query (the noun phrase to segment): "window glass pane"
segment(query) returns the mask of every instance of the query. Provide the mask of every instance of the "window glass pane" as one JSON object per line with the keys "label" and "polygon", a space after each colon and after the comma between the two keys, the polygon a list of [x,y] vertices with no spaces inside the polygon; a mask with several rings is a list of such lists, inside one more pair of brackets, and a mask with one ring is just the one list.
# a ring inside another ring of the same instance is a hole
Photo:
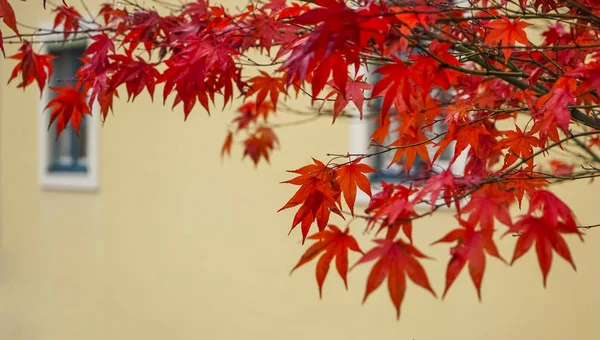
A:
{"label": "window glass pane", "polygon": [[[49,171],[54,172],[87,172],[87,164],[86,160],[87,154],[86,146],[87,128],[86,119],[83,118],[78,137],[69,123],[66,128],[61,134],[57,141],[53,124],[48,135],[48,139],[50,155]],[[82,63],[80,59],[85,51],[86,45],[81,42],[76,42],[72,43],[60,43],[51,45],[48,49],[48,53],[56,57],[52,60],[54,71],[49,81],[49,85],[53,87],[64,87],[70,85],[74,86],[76,82],[75,73]],[[50,89],[49,101],[56,97],[56,93]],[[48,121],[50,113],[46,112]]]}

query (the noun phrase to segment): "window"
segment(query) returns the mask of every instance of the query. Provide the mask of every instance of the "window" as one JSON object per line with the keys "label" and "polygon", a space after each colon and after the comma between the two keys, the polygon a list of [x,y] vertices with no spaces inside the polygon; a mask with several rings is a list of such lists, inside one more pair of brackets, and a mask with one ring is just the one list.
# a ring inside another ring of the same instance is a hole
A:
{"label": "window", "polygon": [[[364,161],[379,172],[372,173],[370,179],[372,183],[374,192],[378,191],[381,180],[391,183],[408,184],[415,179],[426,179],[427,174],[442,171],[449,168],[451,159],[454,154],[454,143],[452,143],[438,158],[429,170],[426,166],[426,162],[418,156],[409,173],[407,173],[403,159],[389,166],[394,156],[393,151],[367,158]],[[372,153],[383,150],[383,147],[371,146],[371,136],[379,124],[378,120],[372,117],[366,118],[364,117],[362,121],[355,117],[350,124],[350,152],[359,154]],[[441,118],[433,123],[432,131],[424,134],[427,138],[436,138],[432,141],[437,142],[444,137],[436,137],[446,131],[446,126]],[[380,113],[381,98],[365,102],[363,113],[367,117]],[[398,132],[396,132],[399,122],[391,118],[390,127],[390,133],[382,145],[389,145],[398,139]],[[458,175],[463,175],[466,153],[464,151],[453,164],[451,170]],[[452,99],[451,91],[445,92],[432,93],[433,97],[443,102]],[[366,74],[368,79],[373,85],[377,82],[379,75],[372,70],[368,72],[363,68],[359,73]],[[431,159],[438,149],[432,143],[427,146]],[[357,197],[359,202],[368,203],[368,198],[364,193]],[[365,97],[370,96],[365,90]],[[394,115],[393,110],[389,115]]]}
{"label": "window", "polygon": [[45,109],[47,103],[57,95],[50,87],[63,87],[69,84],[76,85],[75,73],[82,63],[81,60],[87,47],[87,40],[77,39],[57,43],[52,40],[43,46],[44,52],[54,56],[52,62],[54,71],[42,95],[41,108],[42,112],[40,127],[40,181],[43,188],[50,189],[85,190],[96,190],[98,183],[97,134],[97,123],[98,115],[92,107],[92,117],[86,116],[82,121],[78,137],[69,123],[57,140],[54,123],[49,130],[50,110]]}

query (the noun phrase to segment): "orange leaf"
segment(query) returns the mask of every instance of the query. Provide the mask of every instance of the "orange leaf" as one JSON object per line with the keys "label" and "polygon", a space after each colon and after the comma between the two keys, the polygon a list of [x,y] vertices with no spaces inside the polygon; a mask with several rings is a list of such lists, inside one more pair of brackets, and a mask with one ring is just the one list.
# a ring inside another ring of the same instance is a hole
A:
{"label": "orange leaf", "polygon": [[353,216],[354,214],[354,206],[356,195],[356,189],[357,187],[371,198],[371,188],[369,180],[364,174],[365,173],[377,172],[367,164],[358,164],[362,159],[357,159],[347,164],[341,166],[337,171],[338,178],[337,179],[344,196],[344,198]]}
{"label": "orange leaf", "polygon": [[229,131],[225,140],[222,147],[221,152],[221,156],[222,158],[225,154],[226,153],[227,153],[229,157],[231,154],[231,148],[233,140],[233,133],[230,131]]}

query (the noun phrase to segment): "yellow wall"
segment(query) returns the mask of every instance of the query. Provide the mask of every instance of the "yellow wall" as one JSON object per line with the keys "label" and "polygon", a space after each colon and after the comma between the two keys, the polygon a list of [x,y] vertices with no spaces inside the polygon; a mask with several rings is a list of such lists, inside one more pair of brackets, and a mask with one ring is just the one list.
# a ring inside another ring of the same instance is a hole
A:
{"label": "yellow wall", "polygon": [[[274,155],[272,166],[260,165],[256,171],[248,160],[240,162],[240,147],[235,150],[233,160],[220,161],[219,151],[231,113],[214,113],[210,118],[198,108],[184,124],[181,111],[172,112],[141,97],[135,105],[118,102],[101,133],[100,191],[95,194],[41,191],[37,178],[38,93],[34,87],[24,92],[10,86],[0,88],[0,218],[3,238],[0,250],[0,339],[12,340],[253,339],[412,339],[421,340],[458,339],[600,339],[600,268],[599,263],[600,231],[591,230],[583,246],[570,237],[578,274],[556,256],[546,291],[542,288],[541,275],[532,253],[512,268],[490,259],[483,287],[483,303],[479,303],[467,273],[462,273],[444,302],[432,298],[427,292],[410,284],[404,304],[399,323],[385,289],[378,290],[363,307],[360,303],[369,266],[357,268],[350,276],[348,293],[333,270],[325,284],[323,300],[319,300],[311,264],[289,276],[289,271],[303,252],[297,231],[287,237],[293,211],[275,213],[293,193],[293,187],[277,183],[290,177],[284,171],[302,166],[313,156],[324,158],[326,152],[344,152],[348,146],[348,124],[340,119],[332,128],[329,120],[280,130],[282,150]],[[417,223],[415,243],[437,260],[424,263],[437,292],[441,294],[448,255],[447,246],[426,246],[455,224],[448,211]],[[556,188],[585,224],[598,223],[594,193],[599,186],[580,183]],[[30,25],[48,20],[39,3],[16,3],[16,12]],[[503,256],[510,258],[514,238],[508,237],[500,243]],[[5,84],[14,62],[2,61],[0,83]],[[288,120],[298,118],[281,114]],[[360,225],[352,224],[360,232]]]}

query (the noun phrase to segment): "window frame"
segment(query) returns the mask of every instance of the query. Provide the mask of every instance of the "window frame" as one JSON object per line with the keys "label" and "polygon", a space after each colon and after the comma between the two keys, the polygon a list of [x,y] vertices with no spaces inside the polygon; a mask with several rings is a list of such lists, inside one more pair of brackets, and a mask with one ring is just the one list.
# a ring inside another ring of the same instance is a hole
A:
{"label": "window frame", "polygon": [[[355,118],[351,118],[349,124],[349,154],[367,154],[374,151],[370,148],[371,140],[371,133],[373,120],[365,117],[361,120],[359,117],[359,111],[353,104],[349,104],[346,109]],[[463,175],[469,148],[467,148],[458,156],[451,168],[453,173],[457,175]],[[359,190],[357,191],[356,204],[365,206],[370,203],[370,199],[368,195]],[[362,64],[357,74],[364,74],[367,82],[374,77],[374,72],[370,71]],[[362,162],[374,168],[376,167],[376,156],[365,158]],[[380,187],[377,183],[382,179],[378,178],[376,183],[371,185],[372,194],[374,195],[380,191]],[[368,107],[368,101],[365,101],[363,108],[363,116],[369,115],[373,110]],[[441,165],[446,170],[450,162],[444,160],[437,160],[435,164]],[[423,208],[428,209],[431,207],[429,204],[421,203],[416,205],[417,208]],[[365,90],[364,94],[366,98],[371,96],[372,90]],[[449,208],[444,205],[440,209],[455,210],[453,206]],[[443,202],[439,198],[438,203]]]}
{"label": "window frame", "polygon": [[[56,132],[53,128],[48,129],[50,114],[49,110],[45,109],[51,97],[51,91],[48,87],[49,79],[42,93],[38,110],[39,114],[38,135],[38,154],[39,158],[38,162],[39,178],[40,185],[43,190],[60,191],[86,191],[90,192],[97,191],[99,187],[99,122],[100,110],[99,106],[95,101],[90,109],[93,116],[84,118],[87,127],[86,142],[85,144],[87,148],[86,153],[87,168],[85,172],[69,171],[50,171],[50,167],[52,162],[51,146],[48,142]],[[61,40],[68,41],[74,38],[82,38],[81,34],[65,39],[63,33],[56,33],[54,34],[42,35],[39,39],[41,42],[40,51],[45,54],[49,52],[48,44]],[[52,24],[44,24],[39,27],[45,32],[52,30]],[[90,37],[80,40],[86,47],[92,42]],[[64,27],[60,26],[55,30],[62,31]]]}

